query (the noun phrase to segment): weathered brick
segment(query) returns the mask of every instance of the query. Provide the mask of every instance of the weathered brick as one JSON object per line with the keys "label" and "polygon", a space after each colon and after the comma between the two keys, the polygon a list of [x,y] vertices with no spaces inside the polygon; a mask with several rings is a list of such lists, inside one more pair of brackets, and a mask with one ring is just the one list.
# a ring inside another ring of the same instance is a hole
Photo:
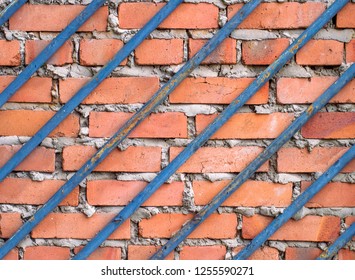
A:
{"label": "weathered brick", "polygon": [[[117,213],[97,213],[89,218],[83,214],[79,213],[51,213],[38,225],[34,229],[30,235],[34,238],[66,238],[89,239],[93,238],[105,225],[115,217]],[[130,221],[128,220],[122,224],[119,228],[112,233],[108,239],[130,239]]]}
{"label": "weathered brick", "polygon": [[347,42],[345,46],[346,52],[346,62],[348,63],[355,62],[355,40],[351,40],[348,44]]}
{"label": "weathered brick", "polygon": [[[48,149],[43,147],[39,147],[32,151],[30,155],[19,164],[14,170],[17,171],[32,171],[53,172],[55,169],[55,151],[52,149]],[[0,162],[0,167],[4,165],[22,146],[15,145],[17,146],[10,146],[4,145],[0,147],[0,155],[1,153]]]}
{"label": "weathered brick", "polygon": [[341,249],[340,251],[339,249],[338,258],[340,260],[355,260],[355,251],[351,251],[346,249]]}
{"label": "weathered brick", "polygon": [[[121,248],[109,247],[99,247],[86,259],[89,260],[121,260]],[[78,247],[74,248],[74,254],[76,254],[84,247],[82,246],[80,247]]]}
{"label": "weathered brick", "polygon": [[[279,253],[277,249],[268,247],[262,247],[258,249],[247,259],[250,260],[278,260],[279,258]],[[239,246],[233,249],[234,256],[235,255],[236,255],[245,247]]]}
{"label": "weathered brick", "polygon": [[341,65],[343,61],[344,51],[344,43],[333,40],[311,40],[302,48],[297,52],[296,56],[296,60],[297,64],[304,65],[312,65],[316,66],[321,65]]}
{"label": "weathered brick", "polygon": [[[142,181],[123,181],[103,180],[87,181],[87,199],[89,204],[103,206],[121,206],[126,205],[141,191],[146,187],[147,183]],[[172,183],[162,185],[142,206],[182,206],[184,186],[182,182],[174,182]]]}
{"label": "weathered brick", "polygon": [[20,213],[0,213],[0,238],[9,238],[20,228],[22,224],[21,215]]}
{"label": "weathered brick", "polygon": [[285,253],[285,259],[288,260],[315,260],[322,252],[322,250],[315,248],[309,247],[311,248],[303,248],[287,247]]}
{"label": "weathered brick", "polygon": [[135,60],[138,65],[172,65],[181,64],[184,58],[183,51],[183,40],[179,39],[152,39],[143,41],[141,45],[135,49]]}
{"label": "weathered brick", "polygon": [[[286,207],[291,204],[292,192],[292,184],[285,184],[285,185],[259,181],[247,181],[222,204],[224,206],[229,206],[236,207],[234,206],[253,207],[265,206]],[[194,200],[196,205],[206,205],[231,181],[225,180],[221,181],[212,182],[202,181],[193,181]]]}
{"label": "weathered brick", "polygon": [[348,3],[344,8],[340,10],[336,17],[336,24],[337,28],[355,28],[355,20],[354,16],[355,10],[355,4],[353,3]]}
{"label": "weathered brick", "polygon": [[[130,138],[187,138],[187,118],[184,113],[176,112],[168,112],[164,113],[154,113],[149,116],[135,129],[130,134]],[[110,137],[132,117],[134,113],[116,112],[91,112],[89,119],[89,137]]]}
{"label": "weathered brick", "polygon": [[[237,58],[236,39],[227,38],[200,64],[237,64]],[[201,39],[189,39],[189,58],[192,58],[204,45],[209,40]]]}
{"label": "weathered brick", "polygon": [[[294,117],[294,114],[282,113],[263,114],[245,113],[237,113],[232,116],[210,139],[262,139],[266,138],[270,139],[275,138],[280,135],[282,131],[290,125]],[[196,115],[196,130],[199,135],[218,115]]]}
{"label": "weathered brick", "polygon": [[54,246],[37,246],[35,247],[26,247],[24,251],[24,260],[68,260],[70,257],[70,248],[66,248]]}
{"label": "weathered brick", "polygon": [[[190,214],[187,215],[175,213],[169,213],[167,214],[158,214],[149,219],[143,219],[139,224],[139,235],[145,238],[169,238],[182,227],[182,225],[194,216]],[[212,214],[194,231],[187,238],[209,238],[214,239],[235,238],[236,234],[237,218],[235,214]]]}
{"label": "weathered brick", "polygon": [[289,40],[285,38],[276,39],[257,41],[244,41],[242,44],[242,59],[245,65],[268,65],[274,62],[289,45]]}
{"label": "weathered brick", "polygon": [[[32,31],[61,31],[68,26],[71,21],[79,15],[81,11],[83,11],[86,6],[80,5],[33,5],[28,4],[21,7],[9,20],[9,27],[11,30]],[[108,7],[106,6],[99,9],[77,31],[106,31],[108,14]]]}
{"label": "weathered brick", "polygon": [[225,259],[226,251],[226,247],[221,245],[217,245],[213,246],[183,246],[181,251],[180,252],[180,260],[223,260]]}
{"label": "weathered brick", "polygon": [[[196,78],[186,78],[172,93],[169,98],[171,103],[184,103],[211,104],[209,103],[218,104],[230,104],[232,100],[239,96],[250,84],[255,79],[249,78],[236,78],[214,77],[210,77],[202,78],[198,77]],[[245,104],[264,104],[268,102],[268,93],[269,83],[267,83]]]}
{"label": "weathered brick", "polygon": [[[320,147],[316,147],[309,153],[307,149],[289,148],[283,148],[279,150],[278,155],[277,168],[279,172],[287,172],[294,173],[303,172],[307,173],[312,172],[324,172],[337,160],[346,152],[347,148],[339,147],[332,147],[326,148]],[[355,172],[355,160],[352,160],[341,172],[343,173],[348,172]]]}
{"label": "weathered brick", "polygon": [[18,250],[19,249],[13,249],[1,260],[17,260],[19,259]]}
{"label": "weathered brick", "polygon": [[[6,111],[0,111],[0,123],[3,124],[0,128],[0,135],[5,136],[33,136],[50,118],[54,116],[56,112],[50,111],[43,111],[21,110],[10,110]],[[77,115],[71,114],[52,132],[48,135],[51,137],[77,137],[80,129],[79,118]]]}
{"label": "weathered brick", "polygon": [[[132,245],[128,245],[128,260],[147,260],[155,253],[162,247],[160,246],[150,246]],[[164,259],[169,260],[173,260],[174,258],[174,252],[172,252]]]}
{"label": "weathered brick", "polygon": [[[161,147],[129,147],[123,151],[116,149],[111,152],[102,163],[98,165],[95,171],[118,172],[122,171],[129,172],[155,172],[160,171],[161,165]],[[73,171],[77,170],[97,151],[95,147],[89,146],[68,146],[63,149],[63,169],[66,171]]]}
{"label": "weathered brick", "polygon": [[[194,154],[183,166],[178,169],[178,172],[192,173],[221,172],[239,172],[245,168],[256,156],[262,152],[262,148],[251,146],[246,147],[235,147],[231,148],[217,147],[203,147],[198,150]],[[184,149],[179,147],[170,147],[170,162]],[[257,170],[260,172],[266,172],[268,169],[268,161]]]}
{"label": "weathered brick", "polygon": [[19,41],[14,41],[16,40],[10,41],[0,40],[0,66],[19,66],[21,63],[20,45]]}
{"label": "weathered brick", "polygon": [[[165,29],[201,29],[218,28],[218,7],[212,4],[204,3],[192,4],[194,3],[183,3],[166,19],[162,23],[158,28]],[[118,14],[120,28],[135,29],[140,29],[166,4],[160,3],[155,3],[141,2],[139,3],[122,3],[119,5]]]}
{"label": "weathered brick", "polygon": [[[304,241],[313,241],[317,242],[330,241],[334,241],[339,236],[340,228],[340,218],[332,216],[326,216],[322,217],[318,216],[307,216],[298,221],[292,220],[292,219],[287,222],[270,237],[269,240],[281,240]],[[243,217],[242,237],[246,239],[252,239],[264,229],[274,218],[259,215],[255,215],[251,217]]]}

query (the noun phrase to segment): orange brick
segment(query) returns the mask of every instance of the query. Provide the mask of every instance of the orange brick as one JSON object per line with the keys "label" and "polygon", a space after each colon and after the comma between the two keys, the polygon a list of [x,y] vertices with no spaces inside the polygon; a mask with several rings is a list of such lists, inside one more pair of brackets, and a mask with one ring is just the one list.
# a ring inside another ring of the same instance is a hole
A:
{"label": "orange brick", "polygon": [[[307,151],[307,149],[289,148],[284,148],[280,149],[278,153],[278,157],[277,168],[279,172],[288,172],[292,173],[303,172],[307,173],[312,172],[324,172],[337,160],[346,152],[347,148],[337,147],[332,147],[326,148],[320,147],[316,147],[310,152]],[[353,160],[340,172],[355,172],[355,160]]]}
{"label": "orange brick", "polygon": [[[279,253],[277,249],[268,247],[262,247],[258,249],[247,259],[250,260],[279,260]],[[235,255],[236,255],[245,247],[240,246],[233,249],[234,256]]]}
{"label": "orange brick", "polygon": [[317,113],[309,122],[302,128],[301,133],[305,138],[335,139],[350,138],[355,138],[355,112],[329,112],[325,113]]}
{"label": "orange brick", "polygon": [[[273,234],[268,240],[281,240],[304,241],[313,241],[317,242],[330,241],[334,241],[339,236],[340,226],[340,218],[332,216],[326,216],[322,217],[318,216],[305,216],[302,220],[296,221],[291,219]],[[242,237],[246,239],[254,239],[274,218],[259,215],[255,215],[252,217],[243,217]]]}
{"label": "orange brick", "polygon": [[[290,125],[294,117],[294,114],[280,113],[265,114],[243,113],[237,113],[230,118],[210,139],[261,139],[266,138],[270,139],[275,138],[280,135],[282,131]],[[196,115],[196,128],[198,135],[218,116],[214,114],[212,115]]]}
{"label": "orange brick", "polygon": [[[64,43],[64,44],[47,62],[48,64],[57,65],[63,65],[73,63],[72,55],[73,53],[73,44],[70,40]],[[30,64],[41,52],[50,42],[51,41],[37,40],[27,40],[25,46],[25,62],[26,64]]]}
{"label": "orange brick", "polygon": [[296,60],[297,64],[304,65],[339,65],[343,62],[344,48],[344,43],[333,40],[311,40],[302,48],[297,52],[296,56]]}
{"label": "orange brick", "polygon": [[[187,138],[187,118],[184,113],[176,112],[168,112],[166,113],[155,113],[146,118],[130,135],[131,138]],[[134,113],[116,112],[91,112],[89,119],[89,133],[90,137],[110,137],[132,117]]]}
{"label": "orange brick", "polygon": [[26,247],[24,251],[24,259],[27,260],[68,260],[70,257],[70,250],[71,249],[67,248],[52,246],[38,246],[36,247]]}
{"label": "orange brick", "polygon": [[[34,229],[30,235],[34,238],[66,238],[89,239],[93,238],[100,230],[116,216],[116,213],[97,213],[89,218],[80,213],[51,213],[38,225]],[[130,239],[130,221],[128,220],[120,227],[112,233],[108,239]]]}
{"label": "orange brick", "polygon": [[341,249],[338,254],[338,259],[341,260],[355,260],[355,251],[345,250],[347,249]]}
{"label": "orange brick", "polygon": [[[89,260],[121,260],[121,248],[109,247],[99,247],[86,259]],[[75,254],[79,253],[83,246],[79,247],[74,248],[74,252]]]}
{"label": "orange brick", "polygon": [[[82,39],[80,42],[79,56],[81,65],[90,66],[97,66],[106,65],[124,45],[121,40],[113,39],[102,39],[98,40],[94,39]],[[126,65],[127,60],[125,59],[120,65]]]}
{"label": "orange brick", "polygon": [[19,41],[10,41],[0,40],[0,66],[18,66],[21,64],[20,45]]}
{"label": "orange brick", "polygon": [[246,41],[242,43],[242,58],[243,62],[247,65],[268,65],[274,62],[289,45],[289,40],[285,38],[276,39],[257,41]]}
{"label": "orange brick", "polygon": [[[192,157],[181,167],[179,168],[178,172],[192,173],[225,172],[239,172],[245,168],[257,155],[261,153],[263,149],[259,147],[247,146],[249,147],[235,147],[231,148],[217,147],[203,147],[196,151]],[[179,147],[170,147],[170,162],[184,149]],[[268,161],[257,170],[260,172],[266,172],[268,169]]]}
{"label": "orange brick", "polygon": [[285,259],[288,260],[315,260],[322,252],[323,251],[317,248],[301,248],[287,247],[285,253]]}
{"label": "orange brick", "polygon": [[[91,93],[82,103],[85,104],[116,104],[145,103],[159,88],[159,81],[158,77],[119,77],[117,78],[107,78],[95,89]],[[75,79],[77,78],[69,78],[64,80],[59,80],[59,87],[60,101],[64,103],[68,101],[79,89],[91,80],[87,78]]]}
{"label": "orange brick", "polygon": [[[9,100],[9,102],[24,102],[33,103],[51,103],[52,101],[51,90],[52,86],[52,82],[51,78],[35,77],[31,77]],[[14,76],[0,76],[0,93],[17,77]]]}
{"label": "orange brick", "polygon": [[345,45],[346,53],[346,62],[348,63],[355,62],[355,40],[351,40],[350,42]]}
{"label": "orange brick", "polygon": [[17,249],[13,249],[1,260],[18,260],[19,258],[18,254],[18,250]]}
{"label": "orange brick", "polygon": [[[158,251],[161,247],[162,246],[150,246],[132,245],[128,245],[128,260],[147,260]],[[169,260],[173,260],[174,258],[174,252],[172,252],[164,259]]]}
{"label": "orange brick", "polygon": [[225,246],[221,246],[215,245],[217,246],[183,246],[181,251],[180,252],[180,260],[224,260],[225,258],[226,252],[226,248]]}
{"label": "orange brick", "polygon": [[[53,172],[55,169],[55,151],[52,149],[48,149],[43,147],[39,147],[32,151],[31,153],[25,160],[14,169],[16,171],[32,171]],[[0,146],[0,155],[1,153],[0,162],[0,167],[4,165],[20,148],[21,146],[15,145],[17,146],[10,146],[4,145],[6,146]]]}
{"label": "orange brick", "polygon": [[354,17],[355,9],[355,4],[353,3],[349,3],[342,9],[341,9],[337,15],[336,20],[336,26],[339,28],[355,28],[355,21]]}
{"label": "orange brick", "polygon": [[[95,171],[118,172],[122,171],[129,172],[155,172],[160,171],[161,165],[161,147],[129,147],[123,151],[116,149],[111,152],[101,164],[99,164]],[[66,171],[74,171],[79,169],[97,150],[91,146],[69,146],[64,148],[63,153],[63,169]]]}
{"label": "orange brick", "polygon": [[[328,76],[326,77],[298,78],[280,78],[277,83],[277,101],[282,104],[296,104],[311,103],[315,101],[327,88],[337,80],[337,77]],[[330,101],[330,103],[355,103],[355,80],[352,80],[334,97]]]}
{"label": "orange brick", "polygon": [[[89,204],[93,205],[108,206],[121,206],[126,205],[141,191],[146,187],[147,183],[140,181],[123,181],[103,180],[87,181],[87,197]],[[184,186],[182,182],[172,182],[174,183],[162,185],[142,206],[182,206]]]}
{"label": "orange brick", "polygon": [[167,40],[163,39],[152,39],[143,41],[141,45],[135,50],[135,60],[138,65],[174,65],[182,63],[184,58],[183,51],[183,40],[179,39],[171,39]]}
{"label": "orange brick", "polygon": [[[230,206],[234,207],[237,206],[254,207],[265,206],[286,207],[291,203],[292,193],[292,184],[285,184],[285,185],[259,181],[247,181],[222,204],[224,206]],[[195,203],[197,205],[206,205],[231,181],[223,180],[225,181],[210,182],[204,181],[193,181],[193,187]]]}
{"label": "orange brick", "polygon": [[[32,5],[28,4],[21,7],[9,20],[9,27],[11,30],[32,31],[61,31],[68,26],[71,21],[79,15],[81,11],[83,11],[86,6],[80,5]],[[108,7],[106,6],[98,9],[93,16],[88,19],[78,31],[106,31],[108,14]]]}
{"label": "orange brick", "polygon": [[[182,227],[182,225],[194,216],[190,214],[187,215],[175,213],[169,213],[167,214],[158,214],[149,219],[143,219],[139,224],[139,233],[142,238],[169,238]],[[190,234],[188,238],[209,238],[214,239],[235,238],[236,234],[237,218],[235,214],[212,214],[194,231]]]}
{"label": "orange brick", "polygon": [[[261,3],[253,12],[239,27],[245,29],[294,29],[307,27],[312,23],[325,11],[326,7],[325,3],[316,3],[312,2],[308,3],[300,3],[292,2],[290,3]],[[241,9],[242,3],[228,6],[227,14],[229,19]]]}
{"label": "orange brick", "polygon": [[[229,104],[247,88],[254,79],[250,78],[236,78],[214,77],[198,78],[186,78],[172,93],[169,98],[171,103],[190,103],[211,104],[209,103],[218,104]],[[268,101],[268,93],[269,83],[267,83],[245,104],[266,104]]]}
{"label": "orange brick", "polygon": [[21,215],[20,213],[0,213],[0,238],[9,238],[20,228],[22,224]]}
{"label": "orange brick", "polygon": [[[162,29],[201,29],[218,28],[218,16],[219,10],[215,5],[206,3],[200,3],[196,4],[190,3],[182,3],[165,21],[158,27]],[[122,3],[119,5],[118,14],[120,28],[135,29],[140,29],[166,4],[160,3],[154,3],[142,2],[140,3]]]}
{"label": "orange brick", "polygon": [[[236,41],[235,39],[227,38],[200,64],[237,64],[237,56]],[[209,40],[199,39],[189,39],[189,58],[192,58],[204,45]]]}
{"label": "orange brick", "polygon": [[[1,123],[6,125],[0,127],[0,135],[5,136],[10,136],[14,135],[19,136],[33,136],[50,118],[54,116],[56,112],[50,111],[43,111],[21,110],[11,110],[7,111],[0,111],[0,123]],[[52,132],[48,135],[51,137],[77,137],[79,132],[80,126],[79,121],[79,117],[73,114],[71,114]]]}

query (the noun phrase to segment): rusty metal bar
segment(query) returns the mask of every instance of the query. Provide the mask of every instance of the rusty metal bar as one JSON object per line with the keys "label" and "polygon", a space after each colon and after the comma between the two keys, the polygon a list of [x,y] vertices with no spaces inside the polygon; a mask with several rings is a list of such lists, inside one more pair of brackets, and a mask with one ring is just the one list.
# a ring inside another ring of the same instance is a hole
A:
{"label": "rusty metal bar", "polygon": [[5,9],[0,12],[0,26],[2,26],[12,15],[24,5],[27,1],[28,0],[16,0],[12,2],[5,8]]}

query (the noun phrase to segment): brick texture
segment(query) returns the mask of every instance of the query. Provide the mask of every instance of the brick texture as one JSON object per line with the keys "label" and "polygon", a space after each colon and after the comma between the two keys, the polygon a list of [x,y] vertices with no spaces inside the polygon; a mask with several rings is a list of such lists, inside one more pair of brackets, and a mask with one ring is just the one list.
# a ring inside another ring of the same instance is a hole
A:
{"label": "brick texture", "polygon": [[226,251],[226,247],[224,246],[183,246],[181,251],[180,252],[180,260],[223,260],[225,259]]}
{"label": "brick texture", "polygon": [[16,212],[12,213],[0,213],[0,238],[10,238],[18,229],[22,224],[21,215],[20,213],[14,213]]}
{"label": "brick texture", "polygon": [[20,42],[18,41],[10,41],[0,40],[0,66],[19,66],[21,63],[20,46]]}
{"label": "brick texture", "polygon": [[350,42],[345,45],[346,53],[346,62],[348,63],[355,62],[355,40],[351,40]]}
{"label": "brick texture", "polygon": [[348,3],[343,9],[338,12],[336,19],[336,26],[339,28],[355,28],[355,20],[353,16],[355,11],[355,4],[353,3]]}
{"label": "brick texture", "polygon": [[68,260],[70,257],[70,248],[57,247],[53,246],[39,246],[35,247],[26,247],[25,251],[24,252],[24,260]]}
{"label": "brick texture", "polygon": [[[247,259],[250,260],[278,260],[279,258],[279,253],[277,249],[268,247],[262,247],[258,249]],[[240,246],[233,249],[233,253],[236,255],[244,248]]]}
{"label": "brick texture", "polygon": [[[109,247],[99,247],[86,259],[89,260],[121,260],[121,256],[122,252],[121,253],[121,248]],[[74,253],[76,254],[84,247],[77,247],[74,249]]]}
{"label": "brick texture", "polygon": [[317,248],[300,248],[288,247],[287,249],[286,247],[285,256],[286,260],[315,260],[322,252],[323,251]]}
{"label": "brick texture", "polygon": [[[132,245],[128,245],[128,260],[147,260],[158,251],[161,247],[162,246],[148,246]],[[173,260],[174,258],[174,253],[172,252],[164,259],[169,260]]]}

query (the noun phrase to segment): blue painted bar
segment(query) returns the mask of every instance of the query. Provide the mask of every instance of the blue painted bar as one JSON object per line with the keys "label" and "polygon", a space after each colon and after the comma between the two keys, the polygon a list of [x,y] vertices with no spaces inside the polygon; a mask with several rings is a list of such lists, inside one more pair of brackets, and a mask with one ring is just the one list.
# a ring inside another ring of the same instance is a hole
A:
{"label": "blue painted bar", "polygon": [[[81,259],[85,258],[99,246],[112,233],[139,208],[139,206],[147,200],[172,174],[201,146],[239,109],[276,73],[291,59],[293,55],[313,37],[348,1],[341,0],[332,5],[304,32],[291,45],[277,60],[264,71],[259,76],[239,97],[232,101],[230,105],[197,137],[164,169],[158,175],[152,182],[148,184],[146,188],[141,192],[101,231],[72,259]],[[230,20],[224,27],[227,27]],[[197,216],[198,220],[202,216]],[[162,250],[165,250],[165,245]],[[222,33],[223,27],[220,31]]]}
{"label": "blue painted bar", "polygon": [[338,160],[320,177],[297,198],[290,206],[285,209],[283,213],[276,218],[259,234],[241,251],[232,259],[239,260],[245,260],[250,256],[273,234],[283,225],[291,218],[312,198],[349,163],[353,159],[355,158],[355,146],[353,146]]}
{"label": "blue painted bar", "polygon": [[316,260],[328,260],[335,256],[339,250],[345,246],[347,242],[349,242],[355,234],[355,223],[352,223],[352,224],[340,237],[319,256]]}
{"label": "blue painted bar", "polygon": [[11,16],[27,2],[27,0],[16,0],[12,2],[0,13],[0,26],[2,26]]}

